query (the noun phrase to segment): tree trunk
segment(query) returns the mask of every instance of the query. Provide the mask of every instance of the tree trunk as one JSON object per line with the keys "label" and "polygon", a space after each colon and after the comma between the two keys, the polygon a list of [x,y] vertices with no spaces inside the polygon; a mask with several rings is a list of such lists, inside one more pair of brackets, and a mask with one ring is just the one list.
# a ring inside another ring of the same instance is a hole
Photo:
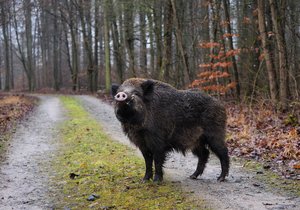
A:
{"label": "tree trunk", "polygon": [[[229,12],[230,4],[229,0],[223,0],[224,11],[225,15],[225,21],[227,22],[226,27],[227,25],[227,32],[228,34],[232,34],[230,15]],[[233,68],[235,81],[236,82],[236,86],[237,98],[240,99],[240,86],[239,75],[237,67],[237,64],[235,56],[232,56],[231,55]],[[230,50],[234,50],[232,35],[228,37],[229,41],[229,48]]]}
{"label": "tree trunk", "polygon": [[82,0],[80,0],[80,5],[78,5],[80,19],[81,21],[81,26],[83,37],[84,42],[84,46],[87,58],[88,64],[87,63],[88,89],[89,91],[93,92],[95,91],[95,87],[93,86],[94,82],[93,78],[95,69],[94,68],[92,44],[92,40],[91,19],[91,13],[90,15],[91,9],[91,2]]}
{"label": "tree trunk", "polygon": [[135,63],[134,44],[134,39],[135,41],[134,34],[134,16],[133,11],[134,5],[132,1],[130,0],[125,0],[124,3],[124,17],[125,37],[125,42],[128,54],[129,61],[129,65],[130,77],[136,77],[137,75],[135,67]]}
{"label": "tree trunk", "polygon": [[278,47],[279,69],[279,79],[280,101],[281,109],[286,110],[287,108],[288,89],[287,78],[288,73],[287,54],[284,33],[285,24],[284,26],[284,18],[286,6],[286,2],[287,1],[283,0],[281,2],[280,8],[275,4],[278,3],[273,0],[269,0],[271,11],[273,25],[276,39],[277,49]]}
{"label": "tree trunk", "polygon": [[164,5],[165,10],[164,15],[165,13],[164,20],[164,38],[165,36],[164,43],[164,49],[162,67],[163,71],[163,75],[161,75],[161,79],[162,77],[166,82],[170,82],[170,75],[172,67],[172,44],[173,24],[173,15],[172,4],[170,0],[167,0],[165,3],[165,7]]}
{"label": "tree trunk", "polygon": [[32,11],[32,7],[31,0],[24,0],[25,16],[25,29],[26,43],[26,47],[27,55],[26,53],[27,65],[27,71],[28,71],[27,75],[28,79],[29,91],[34,91],[36,87],[36,80],[34,68],[33,63],[33,48],[32,41],[33,43],[32,36]]}
{"label": "tree trunk", "polygon": [[[14,79],[14,68],[13,64],[14,64],[13,50],[13,46],[12,29],[12,24],[10,21],[9,28],[9,36],[10,44],[9,42],[10,48],[10,89],[14,89],[15,88]],[[1,90],[1,86],[0,88]]]}
{"label": "tree trunk", "polygon": [[[111,20],[111,31],[113,42],[113,49],[114,58],[116,66],[117,73],[118,77],[118,83],[120,83],[121,84],[124,80],[124,61],[123,63],[124,52],[120,37],[119,32],[116,15],[117,6],[113,6],[111,2],[109,2],[109,8],[111,8],[110,11],[112,11]],[[120,9],[119,12],[121,12]],[[119,26],[120,28],[120,23]]]}
{"label": "tree trunk", "polygon": [[107,93],[109,93],[111,88],[111,77],[110,60],[110,54],[109,37],[109,31],[108,14],[109,7],[108,5],[110,0],[105,0],[104,4],[104,34],[105,60],[105,88]]}
{"label": "tree trunk", "polygon": [[154,77],[155,79],[159,79],[162,71],[162,30],[162,3],[159,1],[153,1],[153,14],[154,32],[155,37],[156,53],[155,51],[156,59],[156,65],[154,73]]}
{"label": "tree trunk", "polygon": [[179,21],[177,17],[177,11],[176,7],[175,0],[171,0],[171,1],[173,12],[174,21],[176,29],[176,37],[178,49],[179,49],[182,60],[183,66],[184,83],[186,84],[190,84],[191,80],[190,78],[190,74],[188,65],[188,61],[186,53],[184,49],[183,42],[182,34],[181,29],[179,26]]}
{"label": "tree trunk", "polygon": [[[292,42],[291,51],[291,56],[289,56],[289,60],[288,62],[289,64],[291,86],[290,84],[293,94],[293,99],[300,100],[300,73],[299,68],[296,68],[300,65],[299,60],[299,40],[297,36],[298,34],[298,25],[297,20],[299,20],[300,16],[297,8],[298,8],[300,4],[294,1],[290,1],[289,4],[291,23],[291,44]],[[298,77],[298,82],[297,79],[297,75]]]}
{"label": "tree trunk", "polygon": [[57,19],[58,15],[57,12],[58,10],[56,1],[54,1],[52,7],[53,5],[53,22],[52,20],[54,30],[53,37],[53,71],[54,87],[55,91],[59,91],[60,90],[59,73],[59,65],[58,61],[59,57],[59,52],[60,50],[58,46],[59,33],[58,28],[58,23]]}
{"label": "tree trunk", "polygon": [[276,74],[273,63],[272,62],[271,55],[269,49],[266,29],[265,22],[265,14],[264,5],[265,1],[263,0],[258,0],[258,20],[259,30],[261,38],[262,47],[265,58],[268,75],[269,84],[271,99],[274,105],[277,101],[277,96],[276,92],[277,88],[276,81]]}
{"label": "tree trunk", "polygon": [[[2,90],[2,73],[0,70],[0,90]],[[0,67],[2,64],[2,56],[1,58],[2,54],[2,49],[0,46]]]}
{"label": "tree trunk", "polygon": [[154,41],[154,37],[153,33],[154,29],[153,24],[153,18],[151,13],[147,13],[147,17],[149,22],[148,26],[149,36],[150,55],[150,75],[153,76],[155,71],[155,63],[154,65],[155,61],[155,56],[154,43],[153,45]]}
{"label": "tree trunk", "polygon": [[4,52],[5,57],[4,61],[5,65],[5,84],[4,89],[5,91],[9,91],[10,89],[10,53],[9,41],[8,28],[7,8],[8,9],[6,0],[2,2],[0,2],[1,10],[1,21],[3,36],[4,45],[4,49],[5,53]]}
{"label": "tree trunk", "polygon": [[95,0],[94,7],[95,28],[94,43],[94,67],[93,84],[94,90],[97,90],[98,88],[98,79],[99,61],[98,56],[99,56],[98,52],[99,46],[99,42],[100,24],[100,14],[99,16],[100,11],[99,10],[100,4],[99,0]]}
{"label": "tree trunk", "polygon": [[147,77],[147,48],[146,31],[146,20],[145,11],[142,11],[140,8],[139,15],[140,33],[140,66],[141,72],[145,75],[143,76]]}

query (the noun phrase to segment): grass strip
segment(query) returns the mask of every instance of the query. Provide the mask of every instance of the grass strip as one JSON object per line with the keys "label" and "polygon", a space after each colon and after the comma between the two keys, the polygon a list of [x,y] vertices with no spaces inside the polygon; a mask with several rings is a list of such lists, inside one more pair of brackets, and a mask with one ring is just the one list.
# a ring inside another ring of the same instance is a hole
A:
{"label": "grass strip", "polygon": [[[57,176],[54,181],[61,187],[63,196],[62,194],[57,208],[78,209],[163,209],[204,209],[204,205],[201,200],[197,201],[186,195],[176,184],[169,182],[164,182],[158,185],[151,182],[147,183],[140,183],[144,172],[144,163],[142,159],[136,156],[131,148],[120,144],[114,141],[104,132],[99,123],[92,119],[76,100],[70,97],[60,97],[68,113],[69,120],[65,121],[61,129],[61,136],[63,144],[61,153],[54,164]],[[87,198],[94,193],[97,198],[93,201],[88,201]]]}

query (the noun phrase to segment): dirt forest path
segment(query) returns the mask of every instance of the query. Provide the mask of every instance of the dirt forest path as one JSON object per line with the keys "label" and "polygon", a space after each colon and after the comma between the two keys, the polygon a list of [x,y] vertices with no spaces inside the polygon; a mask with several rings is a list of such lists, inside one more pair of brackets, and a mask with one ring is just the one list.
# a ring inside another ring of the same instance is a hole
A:
{"label": "dirt forest path", "polygon": [[[59,123],[66,119],[62,105],[57,96],[40,96],[41,101],[38,106],[28,119],[19,125],[8,149],[6,161],[0,165],[0,210],[21,209],[52,209],[50,198],[47,197],[47,191],[51,188],[47,185],[47,181],[51,174],[51,169],[48,164],[54,151],[58,149],[58,141],[57,136]],[[234,162],[232,163],[229,177],[226,182],[220,183],[215,180],[220,172],[220,166],[217,160],[212,156],[203,175],[197,180],[190,180],[188,177],[193,171],[196,165],[196,158],[189,154],[185,157],[179,154],[175,153],[168,158],[165,168],[166,175],[165,179],[170,180],[179,184],[188,192],[193,196],[205,199],[209,207],[213,209],[229,209],[236,210],[243,209],[247,210],[274,209],[299,209],[300,203],[300,198],[296,197],[290,197],[277,194],[260,183],[253,178],[255,174],[245,171],[242,166]],[[119,141],[124,144],[132,146],[123,134],[119,123],[115,118],[112,107],[108,104],[91,96],[74,96],[80,101],[82,105],[90,114],[94,118],[101,123],[105,131],[114,139]],[[136,154],[141,154],[137,150]]]}
{"label": "dirt forest path", "polygon": [[64,118],[62,106],[58,97],[50,96],[39,96],[40,100],[39,104],[32,114],[18,126],[15,133],[10,141],[10,145],[7,151],[6,160],[0,164],[0,210],[21,209],[27,210],[44,209],[50,209],[50,204],[46,194],[49,189],[47,185],[48,178],[51,174],[51,170],[48,166],[53,151],[57,149],[57,130],[57,126]]}

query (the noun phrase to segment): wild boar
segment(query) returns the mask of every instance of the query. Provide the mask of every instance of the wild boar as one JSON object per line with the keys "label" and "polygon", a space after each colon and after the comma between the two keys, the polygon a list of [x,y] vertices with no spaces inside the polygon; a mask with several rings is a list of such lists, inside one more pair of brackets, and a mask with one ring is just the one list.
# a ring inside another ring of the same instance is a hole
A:
{"label": "wild boar", "polygon": [[216,154],[220,161],[222,170],[218,180],[223,182],[229,171],[229,161],[228,150],[225,143],[226,115],[226,111],[219,101],[212,97],[200,91],[194,90],[178,90],[170,85],[156,80],[137,78],[127,79],[121,86],[115,85],[112,86],[112,94],[114,97],[114,108],[116,117],[121,123],[124,132],[129,138],[140,150],[145,160],[146,170],[143,180],[145,181],[153,178],[153,160],[154,162],[155,172],[153,182],[159,182],[163,180],[163,167],[167,154],[172,151],[178,151],[184,154],[189,150],[198,158],[197,168],[190,178],[195,179],[203,173],[206,164],[209,156],[209,149]]}

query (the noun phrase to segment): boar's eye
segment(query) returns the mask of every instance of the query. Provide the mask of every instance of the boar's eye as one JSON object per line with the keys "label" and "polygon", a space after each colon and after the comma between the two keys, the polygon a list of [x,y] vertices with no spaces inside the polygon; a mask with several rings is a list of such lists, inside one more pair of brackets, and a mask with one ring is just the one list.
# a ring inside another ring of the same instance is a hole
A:
{"label": "boar's eye", "polygon": [[141,93],[137,92],[139,91],[135,91],[132,93],[132,97],[142,97]]}

